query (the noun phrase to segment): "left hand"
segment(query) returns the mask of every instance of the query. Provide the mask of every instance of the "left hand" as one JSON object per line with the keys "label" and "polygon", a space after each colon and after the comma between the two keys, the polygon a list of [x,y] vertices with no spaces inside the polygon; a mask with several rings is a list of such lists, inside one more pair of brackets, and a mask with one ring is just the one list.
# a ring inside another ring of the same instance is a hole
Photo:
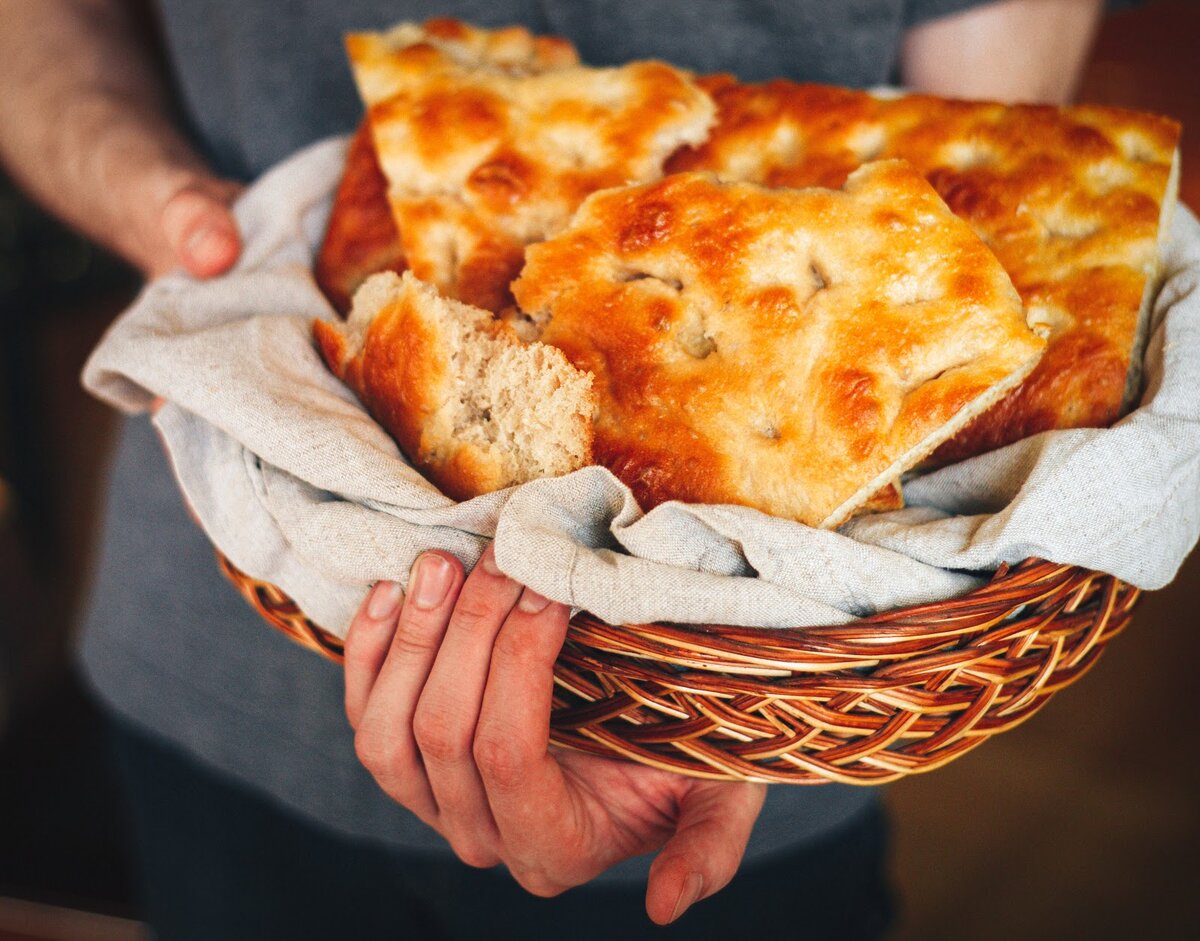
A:
{"label": "left hand", "polygon": [[651,868],[646,898],[647,913],[658,924],[671,922],[696,901],[721,889],[734,876],[766,793],[763,785],[702,781],[623,761],[549,748],[549,730],[554,662],[565,638],[569,611],[500,574],[490,546],[468,578],[454,557],[436,551],[423,554],[414,567],[407,599],[394,582],[377,584],[350,625],[345,651],[346,709],[361,760],[388,794],[445,837],[461,860],[479,868],[503,863],[530,893],[548,897],[585,882],[623,859],[660,849]]}
{"label": "left hand", "polygon": [[240,184],[203,172],[195,172],[178,183],[161,206],[151,208],[150,234],[145,238],[146,256],[138,261],[149,278],[156,277],[180,266],[195,278],[208,279],[224,273],[235,263],[241,251],[241,240],[231,206],[244,189]]}

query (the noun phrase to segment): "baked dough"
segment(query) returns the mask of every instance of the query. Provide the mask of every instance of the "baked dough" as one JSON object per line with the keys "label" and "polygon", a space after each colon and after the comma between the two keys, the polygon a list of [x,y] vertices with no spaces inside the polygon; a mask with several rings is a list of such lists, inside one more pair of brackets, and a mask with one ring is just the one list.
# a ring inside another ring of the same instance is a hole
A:
{"label": "baked dough", "polygon": [[867,164],[847,180],[844,190],[788,190],[719,181],[708,173],[681,173],[651,184],[605,191],[587,198],[565,233],[527,249],[527,265],[512,289],[522,310],[540,327],[542,340],[562,349],[577,368],[594,373],[599,404],[595,427],[595,457],[629,485],[644,508],[671,499],[702,503],[738,503],[815,526],[834,527],[1023,378],[1040,357],[1045,343],[1028,328],[1019,298],[997,260],[965,223],[953,216],[926,181],[901,160]]}
{"label": "baked dough", "polygon": [[595,407],[591,377],[574,369],[559,350],[537,343],[526,345],[509,328],[486,311],[444,298],[406,271],[402,276],[387,272],[368,277],[355,295],[351,315],[345,324],[314,321],[314,334],[319,350],[332,371],[345,381],[416,466],[447,495],[459,500],[542,477],[561,475],[591,463],[592,414]]}
{"label": "baked dough", "polygon": [[1031,323],[1049,331],[1050,344],[1042,361],[1021,387],[939,449],[932,463],[949,463],[1052,428],[1107,426],[1136,401],[1151,298],[1158,282],[1159,239],[1165,235],[1177,188],[1179,125],[1169,119],[1120,109],[1085,106],[1069,108],[957,101],[919,95],[883,97],[841,88],[781,81],[744,86],[723,75],[702,80],[719,105],[718,123],[702,147],[680,151],[669,164],[673,170],[708,170],[728,179],[750,180],[773,186],[837,185],[866,160],[903,157],[925,175],[955,213],[969,222],[996,254],[1023,298]]}
{"label": "baked dough", "polygon": [[[432,18],[421,24],[401,23],[383,32],[350,33],[346,39],[347,48],[361,94],[368,102],[386,99],[410,80],[414,64],[418,67],[422,58],[434,63],[454,62],[467,70],[478,68],[492,69],[514,75],[531,74],[579,65],[578,53],[569,41],[560,37],[536,35],[519,26],[483,29],[453,18]],[[399,54],[412,47],[420,47],[415,58]]]}
{"label": "baked dough", "polygon": [[347,46],[371,126],[405,256],[412,272],[447,295],[496,312],[511,304],[508,285],[522,267],[524,246],[561,230],[584,197],[597,189],[660,178],[664,159],[678,147],[702,141],[715,116],[713,101],[683,72],[660,62],[635,62],[616,68],[587,68],[577,64],[571,47],[514,29],[490,33],[457,24],[463,35],[451,35],[445,20],[435,29],[404,24],[386,33],[350,34]]}
{"label": "baked dough", "polygon": [[348,150],[345,168],[335,196],[325,236],[314,264],[314,274],[318,285],[337,311],[344,316],[349,313],[354,292],[370,274],[383,271],[402,272],[406,267],[403,252],[387,200],[387,185],[377,161],[369,126],[364,119],[353,137]]}
{"label": "baked dough", "polygon": [[[387,183],[376,155],[369,121],[364,117],[350,143],[343,176],[337,189],[323,242],[314,265],[314,274],[323,292],[342,317],[348,315],[355,290],[370,274],[387,270],[399,273],[406,268],[403,250],[387,198]],[[436,19],[397,35],[396,42],[416,42],[429,38],[464,62],[487,62],[512,69],[533,71],[578,64],[578,57],[570,43],[557,37],[535,36],[520,27],[483,31],[453,19]],[[385,50],[366,55],[366,59],[382,71],[371,79],[386,85],[389,60]]]}

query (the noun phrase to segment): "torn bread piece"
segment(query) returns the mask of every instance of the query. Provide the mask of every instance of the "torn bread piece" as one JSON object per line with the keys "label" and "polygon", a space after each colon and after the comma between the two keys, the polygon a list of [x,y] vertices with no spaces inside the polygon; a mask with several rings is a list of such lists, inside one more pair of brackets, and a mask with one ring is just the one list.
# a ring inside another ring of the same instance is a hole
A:
{"label": "torn bread piece", "polygon": [[682,150],[669,161],[672,170],[707,170],[724,177],[776,186],[837,186],[865,160],[904,158],[923,173],[955,213],[968,222],[995,253],[1021,295],[1031,321],[1048,330],[1049,344],[1041,363],[1020,387],[938,449],[930,464],[950,463],[1052,428],[1108,426],[1136,403],[1141,393],[1141,361],[1148,332],[1150,306],[1159,282],[1159,256],[1177,194],[1180,128],[1177,122],[1155,115],[1098,106],[1055,107],[951,100],[922,95],[879,97],[860,91],[780,80],[745,86],[724,75],[700,80],[718,102],[718,123],[702,146]]}
{"label": "torn bread piece", "polygon": [[594,456],[628,484],[645,508],[669,500],[741,504],[816,526],[835,527],[1013,387],[1036,365],[1045,343],[1029,328],[1018,295],[994,256],[966,223],[956,218],[924,179],[902,160],[864,165],[841,189],[774,190],[747,183],[722,183],[708,173],[682,173],[652,184],[605,191],[589,197],[563,234],[528,249],[526,267],[512,289],[522,310],[540,327],[542,341],[561,348],[576,367],[595,374],[598,398]]}
{"label": "torn bread piece", "polygon": [[[716,112],[711,99],[682,71],[660,62],[636,62],[613,68],[584,68],[568,57],[508,56],[486,32],[466,27],[473,39],[465,43],[406,23],[386,33],[351,33],[346,43],[360,92],[366,105],[379,163],[388,182],[390,203],[407,263],[413,272],[446,295],[497,312],[511,304],[509,285],[521,268],[525,246],[560,231],[584,197],[598,189],[660,178],[665,159],[680,146],[702,142]],[[538,40],[525,34],[533,51]]]}
{"label": "torn bread piece", "polygon": [[400,276],[387,271],[368,278],[356,293],[350,318],[344,325],[315,320],[314,335],[325,362],[356,394],[380,424],[390,432],[412,463],[447,495],[460,500],[541,477],[562,475],[591,463],[592,417],[595,405],[591,376],[572,367],[560,350],[538,343],[524,345],[508,327],[483,310],[446,298],[408,272]]}

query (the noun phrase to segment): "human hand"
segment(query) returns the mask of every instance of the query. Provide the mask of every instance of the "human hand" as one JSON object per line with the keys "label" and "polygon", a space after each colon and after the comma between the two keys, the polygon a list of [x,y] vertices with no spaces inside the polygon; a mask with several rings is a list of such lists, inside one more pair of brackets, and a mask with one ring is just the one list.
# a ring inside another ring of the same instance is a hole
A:
{"label": "human hand", "polygon": [[[154,278],[181,267],[194,277],[203,279],[218,276],[233,266],[242,251],[241,239],[231,207],[244,188],[241,184],[216,177],[202,170],[175,176],[173,184],[168,183],[162,188],[169,194],[161,205],[149,204],[142,220],[146,233],[141,240],[146,252],[139,262],[147,278]],[[151,415],[156,415],[166,401],[156,396],[150,406]]]}
{"label": "human hand", "polygon": [[163,187],[165,198],[161,203],[148,205],[143,219],[145,254],[140,263],[148,277],[155,277],[181,267],[196,278],[209,278],[224,273],[235,263],[241,251],[241,239],[230,207],[244,188],[239,184],[198,171],[178,178]]}
{"label": "human hand", "polygon": [[468,578],[457,560],[441,552],[425,552],[414,566],[406,599],[396,583],[380,582],[370,593],[350,626],[345,648],[346,709],[359,757],[386,793],[444,836],[461,860],[479,868],[503,863],[526,890],[546,898],[587,881],[623,859],[660,849],[647,883],[646,912],[659,925],[672,921],[696,901],[721,889],[734,876],[766,793],[763,785],[702,781],[623,761],[549,748],[549,729],[554,663],[565,637],[569,611],[500,574],[490,546]]}
{"label": "human hand", "polygon": [[22,188],[64,221],[123,257],[151,277],[181,266],[197,277],[209,277],[227,270],[239,255],[240,243],[229,207],[241,187],[215,176],[179,128],[158,63],[147,47],[141,18],[125,0],[46,0],[40,3],[0,5],[0,128],[0,162]]}

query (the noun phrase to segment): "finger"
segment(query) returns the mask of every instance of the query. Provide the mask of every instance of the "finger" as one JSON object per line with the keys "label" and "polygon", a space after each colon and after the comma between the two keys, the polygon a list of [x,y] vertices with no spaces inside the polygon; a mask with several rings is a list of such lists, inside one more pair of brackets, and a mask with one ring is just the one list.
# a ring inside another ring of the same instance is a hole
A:
{"label": "finger", "polygon": [[766,794],[765,786],[760,784],[715,782],[698,782],[686,792],[681,800],[677,829],[651,865],[646,898],[647,913],[654,922],[661,925],[674,921],[696,902],[721,890],[735,875]]}
{"label": "finger", "polygon": [[[572,804],[562,770],[549,754],[549,720],[553,690],[553,666],[565,638],[570,611],[526,588],[513,612],[502,627],[495,644],[475,740],[475,758],[506,853],[506,861],[521,884],[538,894],[552,894],[553,884],[532,885],[523,873],[556,872],[556,860],[564,853],[578,854]],[[579,882],[595,873],[586,872]]]}
{"label": "finger", "polygon": [[396,629],[403,596],[400,586],[394,582],[382,581],[375,585],[367,595],[351,623],[345,639],[344,656],[345,700],[346,715],[352,728],[356,729],[383,664]]}
{"label": "finger", "polygon": [[522,586],[503,575],[495,563],[493,548],[489,546],[464,585],[415,714],[414,731],[439,812],[443,832],[460,858],[469,865],[492,866],[500,861],[497,850],[499,837],[473,755],[473,742],[487,681],[494,641],[522,593]]}
{"label": "finger", "polygon": [[436,826],[438,808],[430,790],[412,732],[414,712],[435,658],[464,577],[461,564],[446,553],[428,552],[419,556],[414,566],[396,630],[383,665],[362,714],[355,741],[359,758],[389,795],[430,824]]}
{"label": "finger", "polygon": [[168,201],[162,210],[161,223],[163,234],[177,262],[191,274],[201,278],[213,277],[226,271],[235,263],[241,251],[241,241],[235,220],[229,207],[235,191],[227,185],[204,187],[196,185],[179,190]]}

